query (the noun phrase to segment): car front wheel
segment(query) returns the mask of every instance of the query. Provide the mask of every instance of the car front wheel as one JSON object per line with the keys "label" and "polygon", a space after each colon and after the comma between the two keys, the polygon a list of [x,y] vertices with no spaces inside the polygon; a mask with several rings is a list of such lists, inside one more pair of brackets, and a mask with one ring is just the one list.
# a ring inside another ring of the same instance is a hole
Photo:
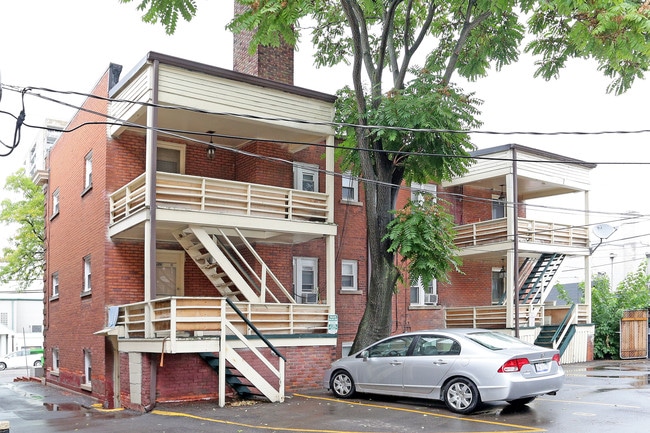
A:
{"label": "car front wheel", "polygon": [[5,370],[7,366],[6,365],[4,362],[0,362],[0,371]]}
{"label": "car front wheel", "polygon": [[348,398],[352,396],[355,392],[355,387],[353,379],[347,371],[342,370],[334,373],[331,379],[330,384],[332,391],[337,397],[342,398]]}
{"label": "car front wheel", "polygon": [[480,396],[476,385],[470,380],[463,378],[455,378],[448,382],[444,388],[443,393],[444,402],[451,411],[462,414],[470,413],[475,410],[480,402]]}
{"label": "car front wheel", "polygon": [[38,360],[34,362],[33,366],[36,367],[41,367],[42,365],[41,361],[39,360]]}

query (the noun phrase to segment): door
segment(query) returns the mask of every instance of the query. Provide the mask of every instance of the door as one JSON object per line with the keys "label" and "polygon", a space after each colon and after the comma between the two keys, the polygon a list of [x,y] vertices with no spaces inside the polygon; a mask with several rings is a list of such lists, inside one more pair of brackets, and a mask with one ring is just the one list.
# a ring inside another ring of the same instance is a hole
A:
{"label": "door", "polygon": [[460,354],[460,345],[453,339],[446,337],[434,335],[421,335],[415,345],[412,353],[413,354],[405,359],[403,375],[404,391],[411,394],[425,395],[431,393],[440,386],[447,373],[456,361]]}
{"label": "door", "polygon": [[297,303],[306,304],[314,304],[318,302],[318,284],[317,280],[318,274],[318,262],[317,258],[310,258],[298,257],[294,259],[294,296]]}
{"label": "door", "polygon": [[357,387],[360,391],[373,392],[384,394],[393,394],[402,393],[403,369],[414,336],[398,336],[378,343],[368,349],[367,354],[367,358],[364,362],[364,367],[359,369],[357,381]]}
{"label": "door", "polygon": [[156,255],[156,297],[161,298],[173,296],[184,296],[184,251],[162,250],[157,250]]}

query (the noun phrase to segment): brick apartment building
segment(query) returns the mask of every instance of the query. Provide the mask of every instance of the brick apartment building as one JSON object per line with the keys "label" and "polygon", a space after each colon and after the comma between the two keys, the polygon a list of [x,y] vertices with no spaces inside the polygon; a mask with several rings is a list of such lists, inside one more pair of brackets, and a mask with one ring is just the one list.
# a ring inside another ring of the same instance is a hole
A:
{"label": "brick apartment building", "polygon": [[[151,52],[127,74],[113,64],[99,80],[50,153],[42,180],[47,190],[45,331],[46,381],[91,395],[107,406],[147,410],[160,401],[214,398],[222,406],[228,396],[261,393],[273,401],[283,401],[285,391],[318,387],[329,362],[348,351],[366,303],[368,267],[363,185],[338,170],[333,151],[334,137],[332,127],[334,96],[292,86],[292,50],[261,50],[250,58],[245,41],[235,43],[235,72]],[[458,227],[457,241],[464,261],[462,274],[453,274],[449,284],[402,287],[393,298],[394,332],[449,326],[479,326],[520,331],[523,338],[535,341],[544,326],[557,324],[570,315],[567,346],[574,359],[584,359],[593,329],[584,313],[546,308],[543,301],[564,255],[584,256],[588,278],[589,237],[584,226],[548,224],[526,218],[526,208],[513,204],[540,197],[577,192],[588,196],[588,165],[514,144],[479,152],[472,174],[439,186],[425,185],[401,191],[398,206],[420,190],[433,191],[450,202]],[[537,158],[557,161],[552,170],[541,171],[530,161]],[[499,159],[481,159],[486,153]]]}

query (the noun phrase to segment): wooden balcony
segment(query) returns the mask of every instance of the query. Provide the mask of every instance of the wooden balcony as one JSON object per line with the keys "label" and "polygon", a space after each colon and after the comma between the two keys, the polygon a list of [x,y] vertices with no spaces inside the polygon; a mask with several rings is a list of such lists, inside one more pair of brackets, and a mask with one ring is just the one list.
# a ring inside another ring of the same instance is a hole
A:
{"label": "wooden balcony", "polygon": [[[196,347],[209,345],[212,340],[211,350],[218,351],[219,337],[226,327],[236,330],[243,335],[249,336],[255,333],[228,303],[224,298],[198,297],[170,297],[120,306],[116,326],[117,324],[120,345],[132,347],[139,346],[141,351],[159,353],[178,353],[198,351]],[[261,334],[269,335],[327,334],[329,306],[317,304],[256,304],[239,302],[234,304],[246,318]]]}
{"label": "wooden balcony", "polygon": [[[589,248],[589,233],[586,227],[555,223],[522,218],[518,218],[518,234],[520,243],[550,246],[560,248]],[[456,233],[455,243],[461,249],[512,242],[512,239],[508,237],[506,218],[478,222],[455,227]]]}
{"label": "wooden balcony", "polygon": [[[273,219],[279,230],[307,233],[316,235],[335,234],[333,222],[327,194],[265,185],[202,177],[158,172],[156,178],[156,196],[157,218],[160,223],[186,221],[200,224],[214,221],[214,214],[223,216],[218,221],[245,229],[260,228],[259,218]],[[145,201],[147,186],[145,174],[142,174],[110,195],[110,235],[112,236],[131,229],[145,219]],[[273,225],[265,224],[266,233],[273,230]]]}
{"label": "wooden balcony", "polygon": [[[507,328],[506,315],[506,305],[493,305],[487,306],[451,307],[445,308],[445,326],[449,328],[472,328],[503,329]],[[535,319],[535,326],[541,326],[545,324],[545,320],[550,320],[551,324],[560,322],[569,310],[570,306],[547,306],[541,308],[537,313]],[[590,306],[579,304],[577,310],[577,314],[575,319],[575,323],[580,324],[587,324],[588,310]],[[520,326],[529,326],[526,320],[532,308],[530,305],[519,305]]]}

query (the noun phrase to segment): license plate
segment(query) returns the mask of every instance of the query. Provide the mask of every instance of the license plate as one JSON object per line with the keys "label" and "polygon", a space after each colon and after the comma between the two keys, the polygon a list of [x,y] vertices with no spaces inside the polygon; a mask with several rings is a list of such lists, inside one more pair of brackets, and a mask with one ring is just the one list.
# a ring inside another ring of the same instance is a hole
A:
{"label": "license plate", "polygon": [[535,371],[538,373],[545,373],[549,371],[550,367],[550,363],[549,362],[545,362],[543,363],[538,363],[534,364],[535,366]]}

